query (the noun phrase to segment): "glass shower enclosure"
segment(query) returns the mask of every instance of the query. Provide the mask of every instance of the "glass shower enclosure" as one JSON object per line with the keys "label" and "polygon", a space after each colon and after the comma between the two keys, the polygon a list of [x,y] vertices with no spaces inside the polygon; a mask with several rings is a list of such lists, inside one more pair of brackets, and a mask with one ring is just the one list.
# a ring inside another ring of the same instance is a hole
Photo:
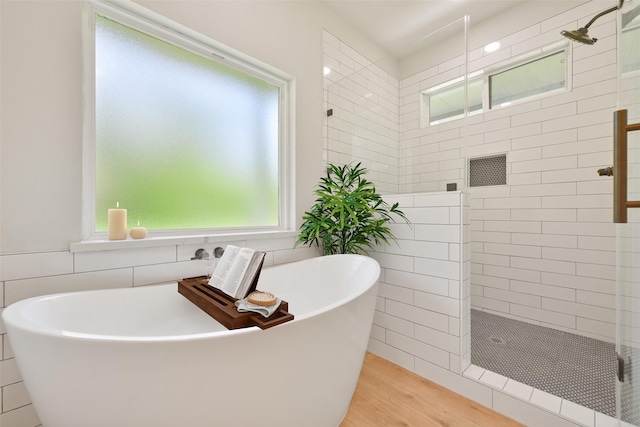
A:
{"label": "glass shower enclosure", "polygon": [[618,109],[614,117],[614,220],[617,224],[617,342],[618,364],[617,414],[622,426],[633,425],[640,425],[640,250],[640,208],[640,194],[640,4],[636,1],[622,2],[618,12]]}

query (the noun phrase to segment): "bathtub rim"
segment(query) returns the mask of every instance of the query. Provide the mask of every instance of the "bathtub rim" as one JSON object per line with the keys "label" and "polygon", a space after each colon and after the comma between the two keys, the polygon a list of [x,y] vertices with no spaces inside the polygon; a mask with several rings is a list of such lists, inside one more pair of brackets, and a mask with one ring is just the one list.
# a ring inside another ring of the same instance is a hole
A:
{"label": "bathtub rim", "polygon": [[[230,330],[226,328],[222,330],[192,334],[153,336],[143,336],[99,334],[71,331],[50,327],[44,324],[35,322],[25,317],[23,313],[25,308],[34,303],[83,294],[97,294],[106,292],[141,291],[148,291],[153,288],[175,286],[177,295],[177,282],[121,288],[112,288],[76,291],[42,295],[28,298],[13,303],[4,309],[2,313],[2,320],[6,326],[30,333],[56,338],[79,340],[109,342],[139,342],[143,343],[158,342],[175,342],[210,339],[215,337],[256,333],[258,330],[268,334],[269,329],[263,331],[256,326]],[[347,304],[370,291],[379,282],[380,266],[376,260],[368,256],[351,254],[342,254],[316,257],[294,262],[270,266],[269,269],[283,268],[295,264],[309,262],[325,262],[317,259],[337,257],[349,257],[362,259],[373,267],[375,280],[363,286],[362,290],[325,306],[302,315],[296,315],[294,319],[281,325],[277,329],[282,328],[325,313]]]}

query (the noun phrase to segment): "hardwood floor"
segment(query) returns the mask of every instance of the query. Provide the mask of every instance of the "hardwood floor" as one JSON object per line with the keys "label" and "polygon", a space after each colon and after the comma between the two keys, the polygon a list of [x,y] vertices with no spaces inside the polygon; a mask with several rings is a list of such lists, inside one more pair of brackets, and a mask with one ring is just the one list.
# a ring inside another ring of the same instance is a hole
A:
{"label": "hardwood floor", "polygon": [[367,353],[355,393],[348,412],[339,427],[374,427],[401,426],[424,427],[434,426],[463,427],[486,426],[495,427],[511,427],[523,425],[475,402],[457,394],[418,375],[373,354]]}

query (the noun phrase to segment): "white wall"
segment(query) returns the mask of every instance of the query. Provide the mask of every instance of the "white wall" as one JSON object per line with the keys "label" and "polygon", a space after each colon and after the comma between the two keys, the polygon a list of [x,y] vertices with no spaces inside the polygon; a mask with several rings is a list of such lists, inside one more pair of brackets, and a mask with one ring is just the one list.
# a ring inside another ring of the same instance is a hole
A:
{"label": "white wall", "polygon": [[[392,203],[397,202],[412,223],[412,228],[401,222],[390,225],[399,243],[377,248],[371,255],[381,264],[380,288],[368,350],[478,403],[495,410],[529,426],[576,427],[580,425],[603,427],[615,425],[613,419],[571,402],[550,395],[518,382],[470,364],[470,233],[468,195],[461,191],[385,196],[385,201]],[[537,396],[547,396],[555,403],[551,406]]]}
{"label": "white wall", "polygon": [[[1,0],[0,5],[1,72],[0,181],[0,307],[29,296],[63,291],[140,285],[169,282],[203,272],[203,267],[189,259],[198,247],[210,247],[229,242],[198,244],[178,242],[160,247],[91,252],[69,252],[70,244],[81,240],[82,166],[82,2],[77,0],[9,1]],[[322,29],[326,28],[372,57],[386,56],[320,2],[272,1],[196,1],[182,0],[148,1],[140,0],[140,4],[246,54],[295,76],[296,104],[296,216],[298,220],[313,202],[313,190],[323,170],[322,151]],[[0,388],[2,409],[0,424],[4,427],[33,427],[38,421],[20,378],[4,329],[0,324]],[[276,264],[314,256],[315,250],[304,248],[292,249],[296,237],[290,236],[236,242],[268,251],[268,264]]]}
{"label": "white wall", "polygon": [[[468,293],[475,308],[606,340],[613,340],[613,227],[611,223],[611,179],[597,177],[595,170],[611,162],[611,112],[615,106],[615,69],[614,16],[609,16],[590,30],[600,38],[599,45],[575,47],[571,58],[573,91],[470,118],[467,128],[462,120],[422,130],[419,126],[419,91],[463,74],[461,57],[451,57],[399,82],[399,195],[385,197],[389,201],[399,201],[417,229],[394,225],[400,246],[390,245],[371,255],[383,266],[379,299],[369,350],[472,399],[529,425],[607,425],[614,420],[566,401],[553,410],[515,391],[528,387],[501,376],[476,369],[460,375],[469,347],[465,334]],[[464,184],[464,157],[501,153],[509,153],[508,186],[469,190],[471,204],[463,220],[471,227],[469,250],[458,256],[470,256],[472,264],[470,287],[447,275],[455,261],[443,248],[442,233],[454,224],[447,224],[443,210],[456,208],[442,201],[454,194],[441,193],[415,194],[419,191],[442,191],[448,181]],[[562,39],[559,30],[576,28],[602,9],[600,3],[592,2],[502,38],[503,49],[489,56],[478,49],[471,51],[472,69],[492,64]],[[360,147],[349,147],[348,141],[358,141],[358,122],[381,110],[375,103],[365,103],[372,111],[350,114],[362,99],[352,84],[363,76],[354,75],[343,81],[336,93],[328,92],[329,105],[339,116],[328,118],[328,154],[339,162],[356,159],[355,151],[365,155]],[[350,46],[344,46],[342,63],[349,63]],[[337,60],[324,54],[327,63]]]}
{"label": "white wall", "polygon": [[[333,108],[333,116],[326,118],[327,161],[342,163],[361,160],[369,169],[380,191],[387,194],[444,191],[448,183],[457,183],[460,189],[466,184],[465,163],[467,158],[508,152],[508,186],[470,189],[472,234],[472,304],[475,308],[612,342],[615,334],[615,266],[614,227],[611,220],[611,178],[599,178],[595,170],[611,164],[611,120],[616,98],[616,72],[615,13],[599,19],[589,30],[600,39],[594,46],[571,45],[570,66],[572,91],[487,112],[470,118],[424,128],[420,128],[420,91],[463,75],[465,71],[463,26],[459,22],[451,44],[431,45],[435,55],[429,57],[423,52],[400,61],[400,72],[406,73],[418,64],[432,63],[428,68],[399,80],[398,125],[394,127],[395,102],[389,98],[396,86],[395,77],[365,59],[349,45],[328,33],[325,39],[325,64],[338,70],[338,77],[327,76],[327,108]],[[593,1],[516,31],[511,24],[504,31],[515,31],[498,38],[499,25],[486,23],[476,27],[483,32],[480,37],[497,37],[503,46],[496,53],[486,54],[480,46],[469,53],[470,71],[490,66],[552,43],[564,41],[559,30],[577,28],[603,9],[601,2]],[[471,45],[477,44],[473,25],[470,32]],[[505,13],[513,20],[517,14],[514,8]],[[394,131],[398,136],[397,147],[392,143]]]}
{"label": "white wall", "polygon": [[[368,171],[366,177],[376,184],[377,191],[383,194],[397,194],[399,189],[398,150],[398,119],[399,115],[398,80],[377,63],[368,59],[346,43],[327,31],[323,31],[323,63],[331,70],[324,78],[325,91],[324,100],[324,135],[326,143],[323,151],[324,158],[328,163],[341,164],[360,162]],[[333,111],[331,117],[326,113],[329,108]]]}
{"label": "white wall", "polygon": [[2,186],[2,233],[0,240],[2,253],[68,248],[68,242],[81,239],[81,142],[82,121],[81,96],[82,92],[81,36],[80,15],[82,8],[82,2],[4,2],[0,3],[2,9],[2,127],[1,131],[2,153],[1,178]]}
{"label": "white wall", "polygon": [[470,364],[469,345],[470,326],[468,322],[469,276],[469,227],[465,220],[469,208],[466,193],[455,192],[385,196],[385,201],[391,204],[396,202],[412,224],[408,225],[400,221],[389,226],[399,241],[377,248],[371,255],[381,264],[381,274],[377,308],[369,346],[369,350],[413,371],[424,361],[459,375]]}
{"label": "white wall", "polygon": [[[523,29],[556,16],[567,10],[589,2],[589,0],[566,0],[554,1],[523,0],[516,2],[512,2],[512,6],[495,15],[480,21],[473,15],[469,16],[470,35],[469,42],[470,50],[474,50],[494,41],[519,32]],[[457,35],[446,40],[439,40],[437,44],[431,43],[431,37],[421,41],[420,45],[428,45],[429,48],[401,58],[398,62],[396,76],[401,80],[412,76],[450,59],[453,52],[460,52],[464,41],[460,22],[450,27]],[[599,7],[603,10],[609,7],[608,3],[601,1]],[[430,29],[429,34],[436,30]],[[581,20],[582,25],[587,23]],[[441,23],[443,26],[450,23]]]}
{"label": "white wall", "polygon": [[[491,111],[468,119],[468,128],[462,120],[425,128],[419,128],[419,106],[417,92],[464,74],[463,57],[452,58],[400,82],[401,109],[400,122],[400,192],[443,190],[447,182],[464,183],[464,158],[507,153],[507,186],[471,188],[472,264],[472,306],[478,309],[613,342],[615,335],[615,230],[612,220],[612,178],[597,176],[596,169],[612,165],[612,116],[616,103],[616,32],[615,13],[601,18],[588,30],[600,40],[593,46],[573,44],[570,60],[572,91]],[[501,38],[501,50],[487,55],[479,47],[470,53],[470,72],[561,40],[560,30],[577,28],[603,9],[601,2],[592,2]]]}
{"label": "white wall", "polygon": [[[456,192],[432,192],[384,196],[388,203],[398,202],[412,224],[412,228],[402,223],[391,224],[391,229],[398,239],[398,243],[376,248],[371,254],[381,265],[380,290],[368,350],[486,406],[494,409],[529,425],[577,426],[572,420],[594,420],[587,425],[605,426],[612,420],[591,410],[557,398],[559,405],[550,409],[531,397],[543,392],[493,373],[470,365],[471,248],[470,199],[467,193]],[[347,78],[326,76],[330,85],[324,96],[335,115],[325,119],[327,124],[327,153],[329,160],[341,163],[362,159],[369,166],[372,160],[382,160],[367,144],[387,137],[370,131],[376,128],[362,121],[380,120],[386,111],[372,95],[384,92],[391,77],[375,64],[370,63],[348,45],[330,34],[325,34],[325,65],[352,73]],[[378,175],[379,188],[395,188]],[[364,144],[359,144],[362,130],[369,130]],[[355,64],[366,65],[361,71],[354,70]],[[448,71],[456,67],[442,67]]]}
{"label": "white wall", "polygon": [[[2,130],[2,214],[1,253],[13,253],[68,249],[70,243],[81,240],[82,36],[81,18],[82,1],[2,1]],[[349,40],[360,51],[378,57],[382,54],[320,2],[272,1],[141,1],[140,4],[229,46],[295,76],[296,80],[296,169],[304,172],[297,175],[297,217],[301,216],[313,201],[312,189],[322,171],[322,70],[321,41],[322,27]]]}

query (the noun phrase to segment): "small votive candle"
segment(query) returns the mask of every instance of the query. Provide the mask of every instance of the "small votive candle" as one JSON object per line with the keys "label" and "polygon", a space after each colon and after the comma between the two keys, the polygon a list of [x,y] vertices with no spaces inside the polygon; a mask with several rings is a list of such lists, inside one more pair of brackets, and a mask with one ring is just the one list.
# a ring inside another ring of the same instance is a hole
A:
{"label": "small votive candle", "polygon": [[147,235],[147,229],[144,227],[140,226],[140,221],[138,221],[138,226],[136,227],[132,227],[130,231],[130,234],[131,238],[136,239],[144,239]]}
{"label": "small votive candle", "polygon": [[117,202],[117,209],[108,209],[108,240],[125,240],[127,236],[127,210],[119,208],[119,202]]}

